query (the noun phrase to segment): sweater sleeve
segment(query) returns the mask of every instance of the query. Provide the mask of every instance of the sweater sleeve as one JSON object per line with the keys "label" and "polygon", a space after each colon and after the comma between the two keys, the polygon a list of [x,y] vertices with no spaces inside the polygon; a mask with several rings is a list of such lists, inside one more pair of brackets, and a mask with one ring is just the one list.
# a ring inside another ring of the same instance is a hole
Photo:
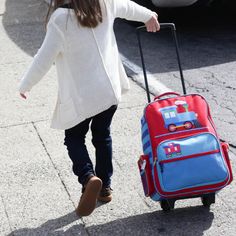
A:
{"label": "sweater sleeve", "polygon": [[47,30],[46,35],[42,44],[42,45],[35,56],[31,64],[24,74],[20,81],[19,88],[19,92],[21,93],[25,93],[26,91],[30,91],[33,86],[38,83],[49,70],[55,60],[57,56],[63,49],[63,35],[62,33],[56,24],[51,20],[50,20],[47,26]]}
{"label": "sweater sleeve", "polygon": [[142,6],[141,6],[134,2],[129,0],[112,0],[114,5],[113,10],[114,8],[115,17],[123,18],[128,20],[137,21],[145,23],[153,16],[157,14],[156,13]]}

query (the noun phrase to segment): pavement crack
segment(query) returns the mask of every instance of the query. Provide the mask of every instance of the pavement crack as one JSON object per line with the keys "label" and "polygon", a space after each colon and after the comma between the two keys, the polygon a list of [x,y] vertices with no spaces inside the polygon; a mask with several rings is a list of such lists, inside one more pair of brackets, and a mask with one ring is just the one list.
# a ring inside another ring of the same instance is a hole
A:
{"label": "pavement crack", "polygon": [[233,115],[235,118],[236,116],[236,112],[231,108],[227,106],[223,107],[225,106],[220,106],[224,108],[225,108],[230,111]]}
{"label": "pavement crack", "polygon": [[227,89],[236,90],[236,88],[231,86],[226,86]]}
{"label": "pavement crack", "polygon": [[[67,188],[65,182],[64,182],[59,170],[53,161],[53,160],[40,134],[36,126],[35,127],[35,122],[31,122],[32,125],[35,130],[42,145],[48,157],[51,162],[54,169],[55,169],[59,179],[60,179],[60,181],[68,196],[70,201],[74,207],[75,208],[77,207],[74,203],[68,189]],[[86,227],[86,224],[82,217],[80,217],[81,222],[82,220],[83,226],[88,236],[90,235],[89,232]]]}
{"label": "pavement crack", "polygon": [[235,149],[236,149],[236,145],[227,141],[223,139],[220,139],[221,142],[225,142],[228,143],[229,146]]}
{"label": "pavement crack", "polygon": [[[32,121],[28,121],[30,122],[25,122],[13,124],[0,126],[0,129],[3,128],[1,129],[14,127],[20,126],[32,124],[32,122]],[[41,119],[43,120],[39,120],[33,121],[33,124],[34,123],[38,123],[48,121],[48,119]]]}
{"label": "pavement crack", "polygon": [[56,171],[57,174],[59,178],[61,183],[63,186],[69,198],[69,199],[74,207],[76,208],[76,207],[68,190],[64,181],[63,180],[59,170],[53,161],[53,160],[41,136],[39,133],[39,132],[34,122],[31,122],[32,125],[35,130],[42,145],[48,157],[51,162],[53,167]]}
{"label": "pavement crack", "polygon": [[229,146],[235,149],[236,149],[236,145],[235,145],[231,143],[229,143]]}
{"label": "pavement crack", "polygon": [[[236,155],[236,148],[231,148],[230,151],[233,155]],[[230,158],[231,162],[233,161],[231,160]],[[230,153],[230,155],[231,155],[231,154]]]}
{"label": "pavement crack", "polygon": [[1,196],[1,200],[3,205],[4,211],[5,214],[8,222],[9,227],[11,232],[13,232],[13,228],[11,224],[9,216],[6,208],[6,204],[5,203],[2,194]]}
{"label": "pavement crack", "polygon": [[223,85],[226,89],[235,90],[236,90],[236,88],[231,86],[232,85],[226,85],[226,83],[227,82],[223,81],[216,76],[214,72],[204,69],[200,69],[201,71],[206,73],[210,74],[210,77],[208,78],[212,79],[212,83],[210,84],[215,85],[216,85],[216,81],[217,83],[217,84],[223,87]]}

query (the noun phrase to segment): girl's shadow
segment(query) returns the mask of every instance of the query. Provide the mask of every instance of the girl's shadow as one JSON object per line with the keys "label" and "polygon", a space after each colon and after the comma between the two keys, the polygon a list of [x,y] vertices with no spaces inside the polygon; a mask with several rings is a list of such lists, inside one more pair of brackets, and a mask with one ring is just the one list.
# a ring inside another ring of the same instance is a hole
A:
{"label": "girl's shadow", "polygon": [[35,235],[39,236],[46,235],[65,235],[69,236],[74,235],[78,235],[79,232],[82,233],[84,232],[84,234],[79,234],[81,235],[85,235],[83,224],[82,226],[81,222],[80,224],[73,223],[73,227],[69,227],[68,229],[64,230],[63,227],[67,228],[66,226],[67,226],[78,220],[78,217],[75,212],[71,212],[66,215],[55,219],[49,220],[37,228],[23,228],[12,232],[7,236],[28,236]]}
{"label": "girl's shadow", "polygon": [[5,7],[5,11],[3,15],[3,19],[2,22],[5,30],[11,40],[26,53],[32,56],[34,56],[41,45],[45,34],[45,19],[47,11],[47,5],[44,0],[22,0],[18,1],[12,0],[6,0]]}

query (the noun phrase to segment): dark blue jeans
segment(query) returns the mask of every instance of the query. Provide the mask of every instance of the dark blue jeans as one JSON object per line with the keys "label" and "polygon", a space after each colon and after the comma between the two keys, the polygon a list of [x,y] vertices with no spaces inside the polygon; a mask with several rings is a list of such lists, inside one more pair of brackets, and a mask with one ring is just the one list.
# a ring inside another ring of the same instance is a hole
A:
{"label": "dark blue jeans", "polygon": [[[100,178],[103,182],[103,187],[108,187],[111,183],[111,177],[113,173],[112,156],[112,139],[110,133],[110,127],[112,119],[114,114],[117,109],[116,104],[108,109],[92,117],[85,120],[74,127],[69,129],[65,130],[65,141],[64,143],[67,147],[68,152],[69,156],[72,161],[73,165],[73,170],[74,174],[78,176],[78,181],[83,185],[85,184],[87,179],[92,175],[95,175]],[[94,172],[93,164],[90,158],[86,147],[85,140],[86,135],[89,129],[90,122],[91,123],[92,141],[96,151],[95,153],[96,159],[95,171]]]}

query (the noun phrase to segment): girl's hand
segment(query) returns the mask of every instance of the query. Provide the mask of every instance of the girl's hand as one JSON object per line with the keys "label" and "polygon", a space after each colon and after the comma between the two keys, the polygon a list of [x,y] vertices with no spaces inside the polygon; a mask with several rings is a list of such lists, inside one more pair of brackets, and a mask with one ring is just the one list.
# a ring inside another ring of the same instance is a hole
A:
{"label": "girl's hand", "polygon": [[156,32],[160,30],[160,25],[158,21],[158,16],[156,13],[156,15],[151,17],[150,20],[148,20],[145,24],[148,32]]}
{"label": "girl's hand", "polygon": [[20,96],[25,99],[27,99],[26,95],[22,93],[20,93]]}

